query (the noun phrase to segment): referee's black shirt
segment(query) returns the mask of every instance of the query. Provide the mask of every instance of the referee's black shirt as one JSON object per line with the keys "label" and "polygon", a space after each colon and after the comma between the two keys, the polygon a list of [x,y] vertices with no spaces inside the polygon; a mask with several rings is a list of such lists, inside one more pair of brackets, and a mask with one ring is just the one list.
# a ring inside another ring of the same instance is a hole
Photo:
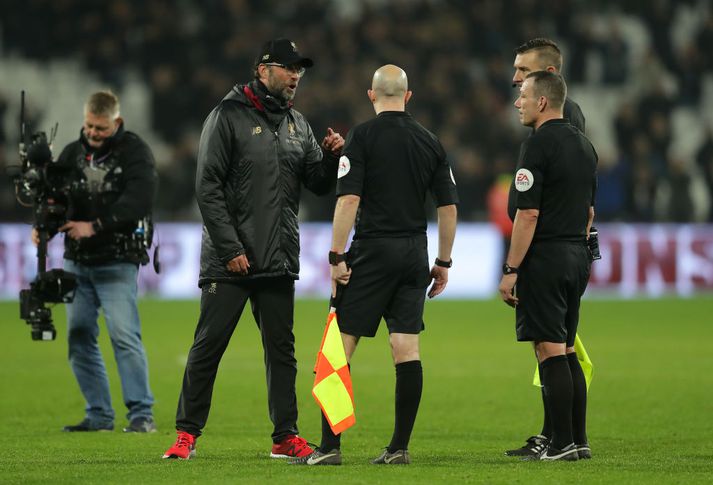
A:
{"label": "referee's black shirt", "polygon": [[437,206],[456,204],[458,200],[454,179],[443,148],[436,137],[413,119],[409,113],[398,111],[384,111],[373,119],[355,127],[348,133],[339,166],[336,192],[337,197],[350,194],[360,196],[361,200],[356,222],[354,239],[385,237],[406,237],[426,233],[427,223],[425,202],[427,193],[430,191]]}
{"label": "referee's black shirt", "polygon": [[585,239],[589,208],[593,205],[596,189],[596,177],[597,155],[591,143],[581,131],[572,125],[565,119],[555,119],[543,123],[522,145],[516,172],[510,191],[508,210],[510,218],[514,220],[517,209],[539,209],[539,215],[533,242],[548,240],[579,241]]}

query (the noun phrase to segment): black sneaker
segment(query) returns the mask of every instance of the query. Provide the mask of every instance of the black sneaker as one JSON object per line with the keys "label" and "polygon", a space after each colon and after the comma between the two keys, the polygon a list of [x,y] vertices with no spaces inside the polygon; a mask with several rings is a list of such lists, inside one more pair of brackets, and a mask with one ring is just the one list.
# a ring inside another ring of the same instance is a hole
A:
{"label": "black sneaker", "polygon": [[556,449],[550,445],[541,453],[537,459],[544,461],[577,461],[579,458],[577,447],[573,442],[562,449]]}
{"label": "black sneaker", "polygon": [[87,418],[86,418],[78,424],[74,425],[67,425],[63,427],[63,432],[88,432],[109,431],[113,431],[114,427],[113,424],[107,424],[97,425],[93,423]]}
{"label": "black sneaker", "polygon": [[506,456],[522,457],[535,456],[539,456],[549,444],[550,439],[543,435],[537,435],[529,437],[526,441],[526,444],[522,447],[517,449],[513,449],[505,451]]}
{"label": "black sneaker", "polygon": [[308,465],[312,466],[317,465],[342,465],[341,453],[339,449],[334,449],[328,452],[322,452],[319,448],[315,448],[313,452],[308,455],[302,457],[290,459],[287,464],[296,465]]}
{"label": "black sneaker", "polygon": [[131,420],[128,426],[122,429],[125,433],[129,433],[133,432],[138,433],[152,433],[158,431],[154,421],[152,417],[138,417]]}
{"label": "black sneaker", "polygon": [[590,459],[592,458],[591,449],[588,443],[583,443],[585,444],[578,444],[576,445],[577,449],[577,453],[580,460],[583,459]]}
{"label": "black sneaker", "polygon": [[391,454],[386,447],[381,455],[373,460],[372,460],[371,464],[398,465],[405,465],[410,464],[410,458],[409,454],[407,450],[397,450]]}

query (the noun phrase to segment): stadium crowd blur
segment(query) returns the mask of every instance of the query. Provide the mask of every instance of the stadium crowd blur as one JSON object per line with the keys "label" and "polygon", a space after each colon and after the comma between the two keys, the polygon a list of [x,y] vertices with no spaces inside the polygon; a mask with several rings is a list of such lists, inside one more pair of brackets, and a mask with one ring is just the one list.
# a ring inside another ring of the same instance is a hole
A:
{"label": "stadium crowd blur", "polygon": [[[300,83],[295,107],[307,116],[317,134],[332,126],[345,135],[350,127],[374,115],[365,93],[375,68],[389,61],[398,64],[410,74],[410,86],[415,94],[408,108],[421,122],[439,136],[449,154],[461,195],[460,220],[487,221],[489,204],[496,207],[518,157],[519,145],[529,132],[519,124],[512,104],[517,94],[511,85],[513,49],[529,38],[545,36],[558,41],[565,55],[564,72],[572,96],[582,107],[600,155],[597,215],[599,221],[713,221],[713,119],[705,112],[713,94],[705,87],[713,82],[713,7],[709,0],[554,1],[518,0],[450,1],[440,0],[181,0],[107,0],[100,2],[72,0],[27,0],[6,5],[0,17],[3,55],[17,55],[41,63],[54,58],[81,58],[86,68],[121,95],[128,68],[138,69],[151,91],[152,129],[170,149],[159,157],[160,189],[156,215],[158,220],[198,220],[193,200],[196,147],[203,119],[236,82],[248,82],[258,41],[283,35],[297,40],[300,50],[317,62]],[[8,94],[0,87],[0,166],[16,158],[16,142],[6,138]],[[329,220],[333,203],[307,196],[301,215],[304,220]],[[704,131],[693,146],[681,146],[672,120],[682,116]],[[5,184],[0,199],[3,220],[27,220],[28,213],[19,211]],[[617,100],[606,116],[594,111],[613,99]]]}

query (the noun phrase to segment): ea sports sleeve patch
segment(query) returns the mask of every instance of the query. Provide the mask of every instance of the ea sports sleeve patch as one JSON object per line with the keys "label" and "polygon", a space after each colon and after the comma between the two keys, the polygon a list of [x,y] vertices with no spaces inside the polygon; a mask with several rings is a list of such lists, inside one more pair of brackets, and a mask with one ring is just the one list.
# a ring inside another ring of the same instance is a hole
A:
{"label": "ea sports sleeve patch", "polygon": [[339,160],[338,167],[337,178],[341,178],[348,174],[350,170],[351,166],[350,160],[346,155],[342,155]]}
{"label": "ea sports sleeve patch", "polygon": [[515,188],[518,192],[525,192],[529,190],[533,187],[534,183],[534,177],[533,173],[529,170],[525,168],[521,168],[516,172],[514,184]]}
{"label": "ea sports sleeve patch", "polygon": [[514,176],[513,185],[515,189],[516,209],[539,209],[540,205],[543,185],[544,181],[543,168],[545,161],[544,151],[537,137],[531,137],[526,141],[517,170]]}

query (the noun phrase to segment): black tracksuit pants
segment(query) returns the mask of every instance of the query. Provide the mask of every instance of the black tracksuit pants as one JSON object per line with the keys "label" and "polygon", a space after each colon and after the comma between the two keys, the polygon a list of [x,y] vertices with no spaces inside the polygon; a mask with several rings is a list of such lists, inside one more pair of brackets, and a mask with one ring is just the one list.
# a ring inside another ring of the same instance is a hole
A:
{"label": "black tracksuit pants", "polygon": [[288,277],[270,277],[237,283],[205,283],[202,288],[200,315],[193,342],[188,357],[176,417],[176,428],[198,437],[206,423],[211,403],[213,388],[220,360],[227,346],[248,299],[250,300],[253,314],[261,333],[266,371],[269,414],[274,426],[272,437],[275,444],[289,434],[297,434],[297,410],[295,383],[297,366],[294,354],[293,313],[294,307],[294,280]]}

